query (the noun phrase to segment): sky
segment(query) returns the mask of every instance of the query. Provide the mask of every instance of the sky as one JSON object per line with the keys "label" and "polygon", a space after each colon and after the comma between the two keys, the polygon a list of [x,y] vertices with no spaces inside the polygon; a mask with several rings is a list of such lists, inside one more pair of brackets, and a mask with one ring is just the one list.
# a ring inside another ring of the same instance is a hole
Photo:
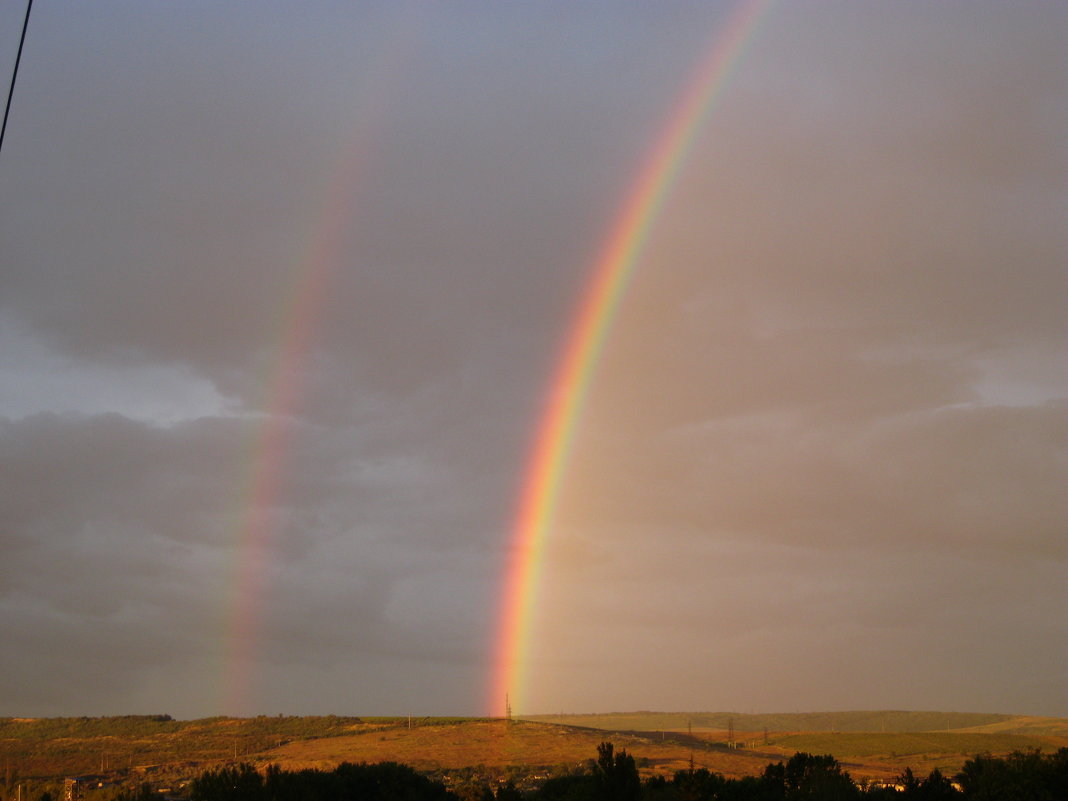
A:
{"label": "sky", "polygon": [[[0,715],[486,714],[518,508],[554,376],[605,241],[703,58],[725,37],[732,2],[146,2],[39,0],[33,6],[0,166]],[[1068,50],[1068,6],[1054,2],[780,1],[770,4],[744,42],[652,222],[593,368],[549,523],[517,712],[922,709],[1068,716],[1068,492]],[[0,65],[11,75],[25,5],[0,4]]]}

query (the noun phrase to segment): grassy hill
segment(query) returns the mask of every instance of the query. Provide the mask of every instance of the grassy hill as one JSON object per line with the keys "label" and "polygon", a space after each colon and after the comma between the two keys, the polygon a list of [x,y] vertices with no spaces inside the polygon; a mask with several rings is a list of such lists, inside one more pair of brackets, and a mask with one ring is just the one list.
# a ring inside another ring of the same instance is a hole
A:
{"label": "grassy hill", "polygon": [[989,734],[1011,734],[1041,736],[1051,736],[1068,737],[1068,719],[1062,718],[1031,716],[1013,716],[1007,720],[957,729],[960,733],[969,732]]}
{"label": "grassy hill", "polygon": [[747,714],[735,713],[673,713],[651,712],[538,716],[531,719],[599,730],[607,738],[620,731],[666,736],[684,734],[719,747],[725,746],[731,726],[742,752],[759,754],[775,762],[799,751],[833,755],[856,777],[889,778],[909,767],[922,775],[936,767],[946,774],[956,773],[967,759],[978,753],[1004,755],[1017,750],[1040,749],[1047,753],[1068,746],[1068,719],[1060,718],[971,713],[895,711],[853,711],[828,713]]}
{"label": "grassy hill", "polygon": [[941,731],[992,726],[1010,728],[1022,717],[1002,714],[896,711],[847,711],[843,712],[811,713],[749,714],[730,712],[702,712],[698,713],[644,712],[597,714],[524,716],[525,719],[610,730],[657,731],[726,731],[732,724],[735,730],[793,732],[908,732]]}
{"label": "grassy hill", "polygon": [[[642,713],[554,716],[518,721],[448,718],[264,717],[242,719],[222,718],[178,722],[165,715],[103,718],[0,719],[0,755],[20,778],[42,782],[73,775],[99,774],[109,782],[134,784],[147,780],[160,787],[179,784],[207,769],[246,760],[262,767],[275,762],[286,769],[331,768],[342,762],[398,761],[430,773],[490,776],[545,776],[576,770],[595,756],[598,743],[608,740],[635,756],[643,774],[670,774],[688,766],[691,757],[696,765],[733,777],[760,773],[768,763],[787,759],[797,751],[833,754],[855,778],[890,778],[909,766],[922,775],[934,767],[951,774],[976,753],[1002,754],[1036,747],[1048,752],[1068,746],[1068,719],[927,712],[865,712],[752,715],[725,713]],[[726,729],[733,721],[736,747],[727,746]]]}
{"label": "grassy hill", "polygon": [[24,776],[61,776],[98,772],[104,769],[133,768],[183,762],[212,763],[256,753],[295,740],[305,741],[344,735],[363,725],[392,725],[396,719],[368,719],[335,717],[261,717],[244,719],[214,718],[179,722],[165,715],[92,718],[0,718],[0,754]]}
{"label": "grassy hill", "polygon": [[650,734],[613,732],[525,721],[474,720],[431,726],[398,726],[387,730],[359,732],[347,736],[312,742],[293,742],[262,755],[263,764],[276,762],[289,769],[330,768],[343,761],[399,761],[422,770],[454,770],[468,766],[480,766],[499,772],[519,765],[546,775],[574,770],[596,757],[597,745],[610,739],[618,749],[625,749],[639,760],[645,772],[669,773],[687,767],[691,750],[697,765],[709,767],[733,775],[745,775],[762,770],[769,760],[762,753],[730,751],[724,747],[684,735],[661,737]]}

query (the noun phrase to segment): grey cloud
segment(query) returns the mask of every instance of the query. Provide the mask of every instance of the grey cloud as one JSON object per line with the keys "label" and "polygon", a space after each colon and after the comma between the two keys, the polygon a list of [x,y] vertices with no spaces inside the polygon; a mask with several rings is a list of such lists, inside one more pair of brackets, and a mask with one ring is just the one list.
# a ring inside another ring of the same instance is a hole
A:
{"label": "grey cloud", "polygon": [[[719,37],[727,5],[551,5],[308,4],[266,12],[244,5],[139,6],[66,4],[36,8],[1,166],[0,379],[0,612],[10,713],[161,712],[480,713],[512,517],[551,377],[600,247],[699,60]],[[1046,3],[990,4],[774,4],[741,55],[657,215],[600,357],[575,437],[549,541],[529,709],[943,706],[1057,713],[1063,641],[1052,611],[1063,607],[1065,333],[1065,11]],[[249,710],[220,710],[228,620],[255,467],[276,466],[277,486],[255,502],[267,518]],[[58,642],[89,654],[85,685],[73,688]],[[14,40],[15,16],[0,11],[0,47]],[[260,710],[284,695],[289,708]]]}
{"label": "grey cloud", "polygon": [[[5,555],[3,567],[4,631],[13,644],[12,660],[35,659],[47,642],[61,639],[77,652],[92,649],[102,665],[93,709],[157,679],[216,658],[203,634],[216,631],[228,608],[240,546],[238,542],[257,421],[210,418],[160,429],[114,415],[84,418],[42,415],[2,425]],[[478,652],[485,624],[465,610],[484,604],[486,565],[485,531],[472,541],[457,525],[448,497],[435,488],[438,478],[427,473],[421,494],[411,495],[409,473],[330,479],[338,465],[324,448],[313,458],[294,459],[293,474],[272,510],[274,546],[271,551],[262,650],[266,662],[317,664],[374,653],[412,655],[443,649],[455,655],[461,641]],[[11,692],[28,704],[50,696],[46,709],[62,709],[71,703],[72,692],[34,689],[35,676],[61,675],[64,662],[42,657],[42,673],[26,672],[11,663]],[[442,592],[434,579],[451,559],[456,574],[470,573],[467,592]],[[428,616],[396,602],[405,595],[440,611]],[[420,544],[413,533],[428,530],[428,520],[442,530]],[[412,581],[430,588],[435,602],[407,589]],[[123,656],[122,668],[106,669],[107,653]],[[315,466],[321,477],[300,472]]]}
{"label": "grey cloud", "polygon": [[668,531],[679,525],[687,538],[698,525],[711,533],[740,531],[777,540],[819,543],[938,541],[950,545],[1057,555],[1062,552],[1063,523],[1068,512],[1061,497],[1065,440],[1063,407],[1052,405],[1036,409],[952,407],[854,424],[827,423],[811,416],[762,415],[721,419],[633,450],[625,437],[576,461],[563,506],[563,517],[574,525],[584,520],[610,519],[625,527],[632,519],[651,526],[660,521]]}

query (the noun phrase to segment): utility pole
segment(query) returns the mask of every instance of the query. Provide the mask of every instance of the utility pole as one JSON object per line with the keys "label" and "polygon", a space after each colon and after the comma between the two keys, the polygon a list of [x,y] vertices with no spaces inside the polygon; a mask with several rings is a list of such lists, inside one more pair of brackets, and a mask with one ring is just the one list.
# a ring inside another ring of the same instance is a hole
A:
{"label": "utility pole", "polygon": [[510,699],[508,694],[506,694],[505,705],[505,717],[506,721],[511,722],[512,720],[512,711],[510,703]]}
{"label": "utility pole", "polygon": [[729,718],[728,737],[728,748],[733,749],[734,747],[734,728],[733,717]]}

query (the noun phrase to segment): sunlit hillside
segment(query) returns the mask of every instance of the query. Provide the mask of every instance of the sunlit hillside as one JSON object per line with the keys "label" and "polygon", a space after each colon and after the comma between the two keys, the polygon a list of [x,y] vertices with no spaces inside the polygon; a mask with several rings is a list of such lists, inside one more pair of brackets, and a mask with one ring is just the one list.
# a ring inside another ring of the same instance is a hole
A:
{"label": "sunlit hillside", "polygon": [[[855,778],[889,779],[909,767],[922,774],[936,767],[952,775],[975,753],[1007,754],[1019,750],[1041,749],[1047,753],[1068,745],[1068,719],[919,712],[854,712],[766,715],[635,713],[554,717],[544,720],[395,717],[295,717],[215,718],[179,722],[165,715],[89,718],[0,719],[0,747],[18,778],[43,783],[74,775],[95,774],[112,783],[178,785],[210,768],[247,761],[262,769],[273,763],[287,769],[317,768],[330,769],[343,762],[400,761],[428,774],[465,775],[473,772],[485,778],[551,776],[582,769],[596,754],[597,744],[609,740],[635,757],[642,775],[671,775],[691,764],[733,777],[760,774],[767,764],[787,759],[797,751],[834,755]],[[877,731],[858,731],[864,725],[878,727]],[[939,722],[955,729],[935,729]]]}
{"label": "sunlit hillside", "polygon": [[[861,711],[752,714],[732,712],[641,712],[563,715],[534,715],[526,719],[611,730],[660,731],[702,730],[706,731],[729,730],[732,726],[738,730],[761,731],[765,729],[782,732],[904,732],[945,731],[968,728],[977,731],[985,727],[997,727],[989,730],[1005,733],[1028,733],[1016,730],[1029,725],[1028,721],[1060,721],[1056,718],[1028,718],[1006,714],[912,711]],[[1057,733],[1043,730],[1036,722],[1031,733]]]}

